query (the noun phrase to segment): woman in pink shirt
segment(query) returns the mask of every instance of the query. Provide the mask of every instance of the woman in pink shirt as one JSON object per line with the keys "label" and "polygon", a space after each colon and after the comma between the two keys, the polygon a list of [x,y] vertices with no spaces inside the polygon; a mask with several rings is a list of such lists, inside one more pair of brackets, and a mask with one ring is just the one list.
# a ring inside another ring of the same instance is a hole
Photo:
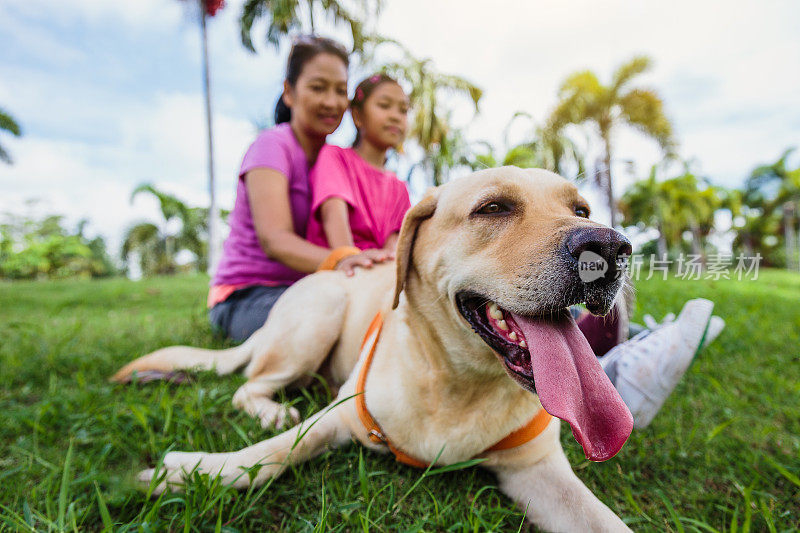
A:
{"label": "woman in pink shirt", "polygon": [[236,201],[229,218],[230,233],[224,245],[222,256],[211,284],[208,300],[210,322],[230,338],[243,341],[264,323],[273,304],[290,285],[305,275],[318,269],[320,265],[351,269],[354,264],[366,265],[386,259],[387,254],[356,255],[340,265],[340,258],[359,252],[351,247],[332,251],[328,246],[312,243],[305,239],[311,208],[311,197],[308,174],[329,134],[337,129],[348,106],[347,87],[348,53],[338,42],[318,37],[303,37],[295,41],[289,55],[283,92],[275,111],[275,127],[260,133],[247,152],[240,168]]}

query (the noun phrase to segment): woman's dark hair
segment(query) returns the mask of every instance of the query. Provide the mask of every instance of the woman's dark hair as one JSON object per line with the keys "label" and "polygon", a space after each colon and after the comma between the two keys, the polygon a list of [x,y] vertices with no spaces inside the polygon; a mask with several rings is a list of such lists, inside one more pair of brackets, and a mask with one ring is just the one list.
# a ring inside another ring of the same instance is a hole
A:
{"label": "woman's dark hair", "polygon": [[[349,64],[348,53],[344,46],[332,39],[310,35],[297,37],[294,41],[288,57],[285,79],[292,88],[296,83],[306,63],[318,55],[324,53],[333,55],[341,59],[347,68]],[[291,110],[285,103],[281,94],[276,105],[274,115],[274,121],[276,125],[291,121]]]}
{"label": "woman's dark hair", "polygon": [[[362,111],[366,101],[376,88],[384,83],[391,83],[398,84],[397,80],[384,73],[376,73],[361,81],[356,88],[354,94],[353,98],[350,103],[350,109]],[[352,146],[357,146],[360,141],[360,132],[357,128],[355,139]]]}

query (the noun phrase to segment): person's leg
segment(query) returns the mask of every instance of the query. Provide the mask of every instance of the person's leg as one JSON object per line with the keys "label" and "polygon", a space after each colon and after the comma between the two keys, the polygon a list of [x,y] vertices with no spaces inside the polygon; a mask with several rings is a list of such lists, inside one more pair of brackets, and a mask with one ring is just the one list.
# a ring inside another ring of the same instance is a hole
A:
{"label": "person's leg", "polygon": [[703,298],[688,301],[676,320],[661,326],[654,331],[646,330],[629,341],[619,345],[599,360],[634,417],[634,427],[642,428],[648,425],[681,379],[702,345],[711,341],[721,330],[720,324],[724,327],[722,320],[715,321],[715,330],[709,335],[713,303]]}
{"label": "person's leg", "polygon": [[288,287],[284,286],[269,287],[256,285],[240,289],[231,294],[226,300],[215,305],[209,312],[209,319],[212,325],[234,341],[241,342],[248,338],[265,323],[270,311],[278,299]]}
{"label": "person's leg", "polygon": [[586,311],[580,314],[576,321],[579,328],[586,338],[597,357],[602,357],[614,347],[626,340],[626,337],[620,335],[620,313],[616,307],[607,316],[596,316]]}
{"label": "person's leg", "polygon": [[633,304],[632,297],[625,297],[617,300],[609,313],[605,316],[595,316],[582,307],[574,306],[570,307],[570,311],[579,328],[586,338],[596,356],[601,357],[614,347],[626,341],[630,335],[630,309]]}

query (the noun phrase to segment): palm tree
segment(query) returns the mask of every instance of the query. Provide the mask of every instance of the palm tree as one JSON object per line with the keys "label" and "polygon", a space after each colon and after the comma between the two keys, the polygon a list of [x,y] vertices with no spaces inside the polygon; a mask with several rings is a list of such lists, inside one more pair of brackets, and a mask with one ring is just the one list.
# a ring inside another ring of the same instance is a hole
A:
{"label": "palm tree", "polygon": [[[266,33],[266,42],[276,49],[283,38],[292,33],[301,33],[308,30],[313,35],[316,30],[314,15],[315,8],[327,15],[334,24],[345,24],[349,27],[353,41],[353,52],[363,52],[366,44],[374,39],[365,29],[369,21],[376,18],[382,6],[382,0],[358,0],[354,6],[358,12],[364,13],[363,17],[358,16],[340,1],[336,0],[246,0],[243,6],[240,21],[241,43],[251,52],[256,53],[252,40],[252,27],[256,21],[267,18],[269,22]],[[307,11],[308,23],[304,24],[300,17],[300,12],[303,8]]]}
{"label": "palm tree", "polygon": [[[207,267],[208,251],[205,240],[208,230],[208,210],[204,208],[190,207],[174,196],[160,191],[150,184],[142,184],[135,188],[131,196],[131,202],[141,193],[148,193],[158,200],[165,226],[162,230],[155,224],[148,222],[135,225],[128,230],[123,241],[122,258],[127,261],[128,256],[133,253],[138,253],[143,274],[147,275],[172,273],[176,270],[175,255],[182,250],[187,250],[196,256],[196,265],[199,271]],[[182,227],[174,234],[168,233],[166,227],[173,218],[179,220]]]}
{"label": "palm tree", "polygon": [[718,209],[733,205],[733,200],[728,196],[724,196],[721,190],[708,184],[706,180],[698,177],[689,171],[688,164],[684,173],[676,177],[661,181],[657,179],[658,165],[652,165],[649,177],[638,181],[631,185],[620,200],[619,205],[623,218],[621,224],[655,228],[659,233],[657,248],[659,256],[664,257],[671,248],[681,246],[684,232],[689,231],[692,235],[691,245],[693,254],[697,255],[703,264],[705,260],[705,239],[714,227],[714,215]]}
{"label": "palm tree", "polygon": [[770,243],[770,238],[775,240],[775,235],[780,229],[780,218],[774,214],[766,214],[759,208],[745,206],[741,216],[741,222],[735,226],[736,236],[733,243],[734,250],[740,250],[746,257],[755,257],[758,253],[767,264],[774,265],[780,260],[776,256],[776,244]]}
{"label": "palm tree", "polygon": [[619,202],[619,206],[622,216],[622,226],[638,225],[655,228],[659,233],[657,244],[658,257],[664,258],[668,255],[668,235],[675,233],[669,227],[673,222],[670,216],[670,199],[662,183],[656,180],[658,165],[653,165],[648,178],[633,183],[623,195]]}
{"label": "palm tree", "polygon": [[797,226],[800,215],[800,168],[789,170],[787,166],[787,160],[795,148],[786,149],[777,161],[769,165],[763,165],[753,170],[745,182],[745,202],[750,205],[759,203],[763,208],[765,213],[780,213],[782,220],[782,225],[786,258],[786,265],[788,269],[796,269],[800,263],[797,254],[798,244],[796,240],[799,234]]}
{"label": "palm tree", "polygon": [[215,269],[220,249],[218,230],[219,214],[216,203],[213,148],[212,109],[211,104],[209,64],[207,30],[207,18],[215,16],[219,10],[224,7],[224,0],[189,0],[197,5],[199,14],[198,18],[201,31],[203,66],[203,88],[206,114],[208,176],[209,198],[208,222],[209,234],[209,254],[207,267],[210,274]]}
{"label": "palm tree", "polygon": [[394,77],[407,81],[411,87],[409,97],[413,114],[409,138],[416,142],[424,153],[423,165],[429,172],[434,186],[445,182],[447,178],[447,171],[457,159],[454,155],[459,135],[451,124],[451,110],[442,103],[442,95],[466,96],[471,100],[477,113],[482,90],[464,78],[436,71],[430,58],[420,59],[413,56],[408,49],[396,42],[392,42],[403,51],[403,60],[384,65],[384,70]]}
{"label": "palm tree", "polygon": [[[504,164],[509,164],[526,168],[542,168],[566,176],[575,172],[575,179],[579,180],[584,176],[585,168],[585,158],[578,146],[560,130],[536,124],[530,114],[525,112],[516,112],[509,121],[504,129],[503,137],[505,146],[509,147],[504,158]],[[530,128],[524,136],[525,140],[518,144],[512,145],[509,141],[509,133],[514,123],[521,118],[528,119]]]}
{"label": "palm tree", "polygon": [[669,199],[671,216],[674,217],[674,227],[679,229],[681,235],[686,230],[690,231],[692,235],[691,245],[693,254],[700,258],[701,263],[705,264],[705,251],[704,240],[714,227],[714,215],[721,206],[721,201],[717,190],[708,184],[706,180],[699,179],[687,169],[683,174],[664,182],[663,186]]}
{"label": "palm tree", "polygon": [[596,128],[603,145],[603,160],[602,171],[598,177],[606,196],[611,216],[611,225],[616,225],[616,209],[611,171],[612,151],[612,135],[616,125],[626,124],[655,139],[667,155],[673,154],[674,144],[671,124],[664,113],[662,99],[653,89],[630,87],[631,80],[651,67],[651,60],[646,57],[636,57],[617,68],[609,85],[602,85],[596,75],[590,71],[577,72],[566,79],[559,89],[559,101],[548,122],[548,129],[559,131],[568,124],[592,123]]}
{"label": "palm tree", "polygon": [[[17,137],[20,137],[22,133],[20,127],[13,117],[0,107],[0,130],[8,132]],[[0,144],[0,160],[9,165],[13,164],[13,161],[9,153]]]}
{"label": "palm tree", "polygon": [[174,272],[176,267],[173,255],[169,253],[167,241],[156,224],[148,222],[142,222],[132,226],[126,231],[123,241],[120,255],[124,263],[128,265],[133,256],[137,256],[142,276],[148,276],[159,274],[170,274]]}

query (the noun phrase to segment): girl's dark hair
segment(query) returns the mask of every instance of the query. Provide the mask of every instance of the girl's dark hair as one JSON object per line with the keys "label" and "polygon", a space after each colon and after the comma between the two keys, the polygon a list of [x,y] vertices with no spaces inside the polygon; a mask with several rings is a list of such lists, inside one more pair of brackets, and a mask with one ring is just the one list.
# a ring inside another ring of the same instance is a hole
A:
{"label": "girl's dark hair", "polygon": [[[318,55],[324,53],[333,55],[341,59],[347,68],[349,64],[348,53],[344,46],[332,39],[310,35],[297,37],[294,41],[288,57],[285,79],[292,88],[296,83],[306,63]],[[285,103],[281,94],[276,105],[274,115],[274,121],[276,125],[291,121],[291,110]]]}
{"label": "girl's dark hair", "polygon": [[[397,80],[384,73],[376,73],[361,81],[356,88],[354,94],[353,98],[350,103],[350,109],[362,111],[366,101],[378,86],[384,83],[391,83],[398,84]],[[357,146],[360,141],[360,132],[357,128],[355,139],[352,146]]]}

